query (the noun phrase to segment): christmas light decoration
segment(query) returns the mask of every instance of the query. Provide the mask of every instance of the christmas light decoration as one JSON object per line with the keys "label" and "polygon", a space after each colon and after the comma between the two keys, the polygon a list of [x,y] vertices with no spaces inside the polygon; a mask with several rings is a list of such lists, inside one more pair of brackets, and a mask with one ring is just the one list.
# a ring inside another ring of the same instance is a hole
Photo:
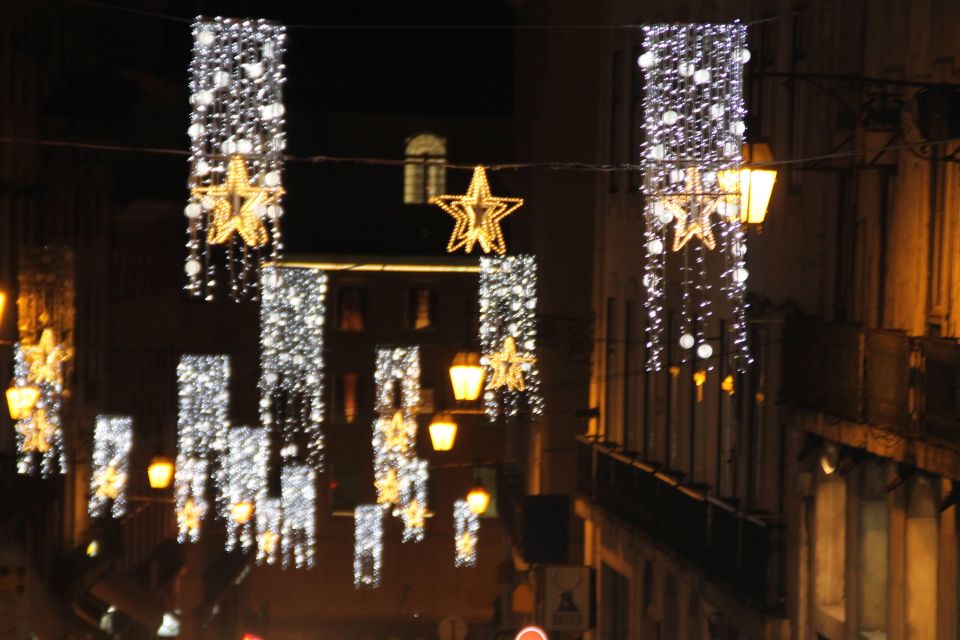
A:
{"label": "christmas light decoration", "polygon": [[92,459],[90,497],[88,503],[88,511],[92,517],[101,517],[105,515],[109,506],[112,517],[120,519],[126,512],[126,491],[129,468],[129,458],[132,445],[132,418],[127,416],[102,416],[97,416],[94,431],[94,442]]}
{"label": "christmas light decoration", "polygon": [[269,446],[269,432],[261,427],[234,426],[228,430],[226,436],[227,444],[222,464],[223,470],[222,475],[224,482],[221,488],[223,496],[221,501],[226,527],[226,537],[225,548],[229,553],[238,545],[245,550],[254,543],[254,524],[250,520],[250,510],[260,496],[266,493]]}
{"label": "christmas light decoration", "polygon": [[[644,140],[642,148],[643,193],[648,197],[645,212],[645,264],[643,281],[647,296],[648,370],[660,371],[665,364],[664,328],[668,254],[666,250],[669,231],[673,230],[672,250],[680,255],[681,295],[679,345],[684,355],[692,349],[699,360],[710,361],[714,348],[705,341],[714,303],[707,271],[706,250],[719,249],[723,283],[720,299],[731,308],[731,357],[739,371],[751,362],[745,317],[745,237],[741,223],[739,181],[724,176],[739,175],[745,118],[742,65],[745,59],[746,26],[735,24],[668,24],[644,26],[644,52],[637,61],[644,71]],[[705,361],[704,370],[711,370],[713,365]]]}
{"label": "christmas light decoration", "polygon": [[[60,424],[63,390],[62,359],[58,356],[48,359],[49,353],[63,353],[53,337],[52,330],[48,329],[41,334],[47,337],[45,344],[29,345],[18,343],[14,345],[14,372],[12,387],[34,395],[29,391],[32,387],[38,390],[36,399],[29,410],[24,406],[18,408],[20,417],[15,424],[18,455],[17,469],[19,474],[33,474],[38,468],[43,478],[55,473],[65,473],[67,468],[63,435]],[[38,376],[41,380],[34,379],[34,375]]]}
{"label": "christmas light decoration", "polygon": [[29,379],[38,384],[46,383],[59,386],[63,384],[62,364],[72,358],[72,353],[57,343],[55,330],[46,327],[41,334],[40,340],[35,344],[24,344],[22,348],[29,367]]}
{"label": "christmas light decoration", "polygon": [[[210,468],[209,462],[220,457],[225,451],[227,442],[230,366],[229,357],[224,355],[183,355],[178,365],[178,453],[174,480],[180,525],[180,541],[199,539],[199,522],[193,527],[192,520],[196,517],[202,518],[208,512],[204,495]],[[223,500],[226,466],[220,465],[215,468],[215,484],[221,488],[217,498]]]}
{"label": "christmas light decoration", "polygon": [[455,226],[447,247],[447,252],[452,253],[463,247],[467,253],[471,252],[478,242],[484,254],[493,252],[503,255],[506,251],[505,241],[500,225],[501,221],[507,216],[523,205],[523,198],[494,197],[491,192],[484,166],[476,166],[468,189],[465,195],[444,195],[431,197],[430,203],[435,204],[454,218]]}
{"label": "christmas light decoration", "polygon": [[314,564],[315,542],[316,499],[315,472],[308,465],[294,464],[285,464],[281,470],[281,498],[282,520],[281,536],[282,544],[282,564],[285,569],[291,566],[298,568],[312,568]]}
{"label": "christmas light decoration", "polygon": [[206,484],[208,476],[208,464],[207,460],[190,456],[182,453],[178,455],[175,476],[175,491],[176,513],[178,525],[178,539],[179,543],[190,542],[197,542],[200,537],[202,521],[208,509],[208,505],[205,496]]}
{"label": "christmas light decoration", "polygon": [[368,505],[357,505],[354,512],[355,529],[354,564],[354,584],[356,589],[365,588],[376,588],[380,586],[383,548],[382,542],[383,536],[383,518],[384,512],[380,505]]}
{"label": "christmas light decoration", "polygon": [[263,269],[262,282],[260,345],[261,352],[260,407],[261,422],[265,427],[277,429],[282,442],[281,453],[282,457],[301,456],[319,472],[323,467],[323,436],[321,426],[324,416],[324,330],[327,277],[324,272],[312,269],[270,267]]}
{"label": "christmas light decoration", "polygon": [[400,516],[404,526],[402,538],[402,542],[420,542],[424,539],[426,518],[433,514],[428,511],[427,494],[427,485],[429,474],[426,459],[412,458],[400,468],[398,475],[399,487],[399,505],[394,511],[394,515]]}
{"label": "christmas light decoration", "polygon": [[375,371],[376,396],[375,409],[379,417],[374,422],[372,439],[375,489],[377,489],[377,502],[384,506],[401,504],[402,494],[401,477],[404,467],[412,462],[415,450],[417,426],[415,418],[420,399],[420,359],[418,347],[401,348],[377,348]]}
{"label": "christmas light decoration", "polygon": [[279,201],[284,191],[281,185],[283,151],[286,147],[282,86],[285,81],[283,59],[285,28],[262,20],[238,20],[219,18],[197,20],[193,26],[194,43],[190,85],[191,121],[187,133],[191,141],[190,172],[190,200],[185,209],[188,225],[188,254],[185,265],[188,293],[211,300],[217,276],[212,254],[214,245],[224,247],[231,299],[241,300],[258,287],[258,272],[266,258],[276,263],[282,250],[280,220],[283,212]]}
{"label": "christmas light decoration", "polygon": [[471,509],[467,501],[461,499],[454,502],[454,515],[455,531],[454,535],[455,567],[475,567],[477,563],[477,547],[479,528],[479,518]]}
{"label": "christmas light decoration", "polygon": [[487,385],[483,397],[487,415],[493,421],[501,412],[511,416],[525,408],[537,416],[543,412],[543,401],[540,391],[540,377],[536,362],[536,260],[530,254],[504,257],[481,257],[480,290],[479,288],[481,361],[487,372]]}
{"label": "christmas light decoration", "polygon": [[281,531],[282,513],[280,500],[276,498],[268,498],[264,492],[257,501],[257,506],[255,515],[257,527],[257,564],[275,565],[279,554],[281,539]]}

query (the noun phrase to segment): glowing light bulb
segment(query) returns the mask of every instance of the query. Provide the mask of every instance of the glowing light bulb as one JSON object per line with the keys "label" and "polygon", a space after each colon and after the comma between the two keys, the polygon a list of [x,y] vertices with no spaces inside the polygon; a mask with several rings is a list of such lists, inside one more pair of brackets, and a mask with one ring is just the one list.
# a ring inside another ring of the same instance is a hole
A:
{"label": "glowing light bulb", "polygon": [[679,344],[681,348],[686,349],[690,349],[694,346],[695,340],[693,335],[686,333],[681,336],[679,340]]}

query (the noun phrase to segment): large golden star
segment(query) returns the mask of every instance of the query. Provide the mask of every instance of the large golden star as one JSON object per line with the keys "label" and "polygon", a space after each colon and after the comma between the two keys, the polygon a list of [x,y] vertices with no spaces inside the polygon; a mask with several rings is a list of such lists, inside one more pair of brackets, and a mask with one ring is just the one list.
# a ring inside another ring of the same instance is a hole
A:
{"label": "large golden star", "polygon": [[457,554],[462,558],[471,558],[475,552],[477,541],[476,537],[468,531],[465,531],[457,538],[456,543]]}
{"label": "large golden star", "polygon": [[707,249],[715,249],[716,243],[712,230],[711,215],[717,212],[719,205],[728,198],[722,195],[707,195],[700,172],[696,167],[686,168],[686,184],[684,193],[665,196],[659,199],[659,203],[671,213],[675,221],[674,239],[672,247],[673,252],[680,250],[694,237],[699,238]]}
{"label": "large golden star", "polygon": [[506,252],[505,240],[500,225],[501,221],[507,216],[523,205],[523,198],[499,197],[492,197],[484,166],[476,166],[466,195],[443,195],[431,197],[430,203],[438,206],[455,219],[455,226],[447,247],[447,252],[452,253],[463,247],[467,253],[472,252],[474,245],[478,242],[484,253],[495,252],[502,255]]}
{"label": "large golden star", "polygon": [[376,479],[374,485],[377,491],[377,504],[396,504],[399,500],[399,485],[396,470],[390,469]]}
{"label": "large golden star", "polygon": [[51,328],[46,328],[42,331],[40,339],[36,344],[23,346],[22,351],[29,367],[29,379],[36,383],[62,384],[62,364],[72,358],[72,350],[66,349],[61,345],[57,343],[55,330]]}
{"label": "large golden star", "polygon": [[24,438],[20,449],[25,453],[37,452],[42,453],[49,451],[52,445],[51,441],[56,431],[55,426],[48,421],[44,409],[38,409],[33,416],[32,420],[19,421],[15,427]]}
{"label": "large golden star", "polygon": [[191,534],[199,530],[203,514],[202,510],[196,504],[192,498],[188,498],[184,504],[183,508],[177,510],[177,517],[179,529],[182,532]]}
{"label": "large golden star", "polygon": [[264,187],[251,184],[245,162],[240,155],[230,157],[225,183],[215,185],[195,187],[191,189],[192,196],[199,200],[206,196],[213,198],[215,202],[207,236],[207,244],[227,244],[235,230],[249,247],[257,247],[267,244],[269,237],[266,227],[255,211],[261,205],[267,205],[276,201],[285,192],[282,187]]}
{"label": "large golden star", "polygon": [[490,357],[490,363],[493,370],[488,382],[488,389],[496,389],[505,385],[509,390],[522,391],[526,388],[523,376],[523,365],[537,361],[534,355],[523,355],[517,352],[515,340],[512,336],[507,336],[504,341],[503,348],[500,352],[493,353]]}
{"label": "large golden star", "polygon": [[96,473],[93,480],[96,495],[104,498],[117,499],[122,488],[125,478],[125,474],[119,473],[113,465],[108,465]]}

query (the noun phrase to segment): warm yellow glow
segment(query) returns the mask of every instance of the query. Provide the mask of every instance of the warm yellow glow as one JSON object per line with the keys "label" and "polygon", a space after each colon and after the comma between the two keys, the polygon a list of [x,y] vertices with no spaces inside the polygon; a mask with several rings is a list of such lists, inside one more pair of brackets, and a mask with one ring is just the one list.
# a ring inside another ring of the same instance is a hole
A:
{"label": "warm yellow glow", "polygon": [[285,261],[280,263],[283,267],[298,268],[307,268],[328,271],[384,272],[411,273],[479,273],[481,268],[477,265],[414,264],[361,263],[353,262],[307,262],[297,261],[289,262]]}
{"label": "warm yellow glow", "polygon": [[721,384],[721,389],[730,395],[734,395],[734,380],[732,374],[728,374],[723,380]]}
{"label": "warm yellow glow", "polygon": [[744,166],[738,171],[726,171],[719,174],[720,185],[723,190],[739,193],[741,198],[740,207],[740,216],[741,222],[760,225],[764,222],[765,217],[777,175],[777,170],[763,163],[770,163],[773,159],[770,147],[765,143],[748,143],[743,146]]}
{"label": "warm yellow glow", "polygon": [[24,453],[38,452],[43,453],[49,451],[52,445],[51,440],[56,432],[56,428],[47,419],[45,410],[39,409],[33,415],[31,420],[17,423],[16,428],[23,437],[21,449]]}
{"label": "warm yellow glow", "polygon": [[837,470],[839,459],[839,451],[835,445],[831,444],[825,444],[820,459],[821,468],[826,475],[833,475]]}
{"label": "warm yellow glow", "polygon": [[703,397],[703,386],[707,378],[707,374],[705,370],[701,370],[694,372],[693,379],[697,389],[697,401],[702,403]]}
{"label": "warm yellow glow", "polygon": [[6,293],[1,291],[0,292],[0,325],[2,325],[3,313],[4,313],[7,299]]}
{"label": "warm yellow glow", "polygon": [[246,501],[241,501],[231,506],[231,517],[237,524],[245,524],[250,521],[254,512],[254,506],[252,502]]}
{"label": "warm yellow glow", "polygon": [[267,556],[272,555],[274,550],[279,542],[280,538],[279,534],[268,530],[260,534],[260,547],[263,554]]}
{"label": "warm yellow glow", "polygon": [[490,360],[493,371],[488,384],[488,389],[496,389],[505,385],[509,390],[522,391],[526,388],[523,376],[523,365],[535,363],[536,359],[533,355],[522,355],[517,352],[515,340],[512,336],[506,336],[502,351],[492,354]]}
{"label": "warm yellow glow", "polygon": [[21,387],[13,386],[7,389],[6,394],[8,407],[11,418],[18,421],[29,418],[33,411],[36,405],[40,395],[40,391],[38,387],[31,385]]}
{"label": "warm yellow glow", "polygon": [[201,519],[203,514],[201,510],[196,504],[192,498],[188,498],[184,504],[183,508],[177,511],[177,517],[180,531],[193,533],[199,531],[201,523]]}
{"label": "warm yellow glow", "polygon": [[148,468],[148,477],[151,488],[156,489],[165,489],[170,485],[174,474],[174,463],[170,458],[158,455],[153,457]]}
{"label": "warm yellow glow", "polygon": [[377,492],[377,504],[396,504],[399,500],[399,483],[395,469],[389,469],[379,478],[375,480],[374,485]]}
{"label": "warm yellow glow", "polygon": [[472,557],[476,550],[477,538],[468,531],[464,531],[456,540],[457,555],[464,558]]}
{"label": "warm yellow glow", "polygon": [[449,370],[454,396],[457,401],[474,401],[481,395],[485,374],[484,370],[480,363],[480,353],[463,351],[457,353]]}
{"label": "warm yellow glow", "polygon": [[523,198],[492,197],[484,166],[476,166],[466,195],[443,195],[430,198],[430,203],[438,206],[455,219],[455,226],[447,247],[447,252],[452,253],[462,248],[469,254],[478,242],[484,253],[496,252],[501,255],[506,253],[505,241],[500,225],[501,221],[507,216],[523,205]]}
{"label": "warm yellow glow", "polygon": [[469,507],[472,512],[477,515],[481,515],[486,512],[490,502],[491,497],[488,491],[484,488],[482,484],[478,482],[476,486],[467,494],[466,499]]}
{"label": "warm yellow glow", "polygon": [[269,242],[269,235],[258,210],[275,202],[285,192],[282,187],[264,187],[251,184],[246,164],[240,155],[230,157],[225,183],[191,188],[191,195],[201,202],[205,197],[213,199],[213,211],[208,230],[207,244],[226,244],[236,231],[247,245],[253,247],[263,246]]}
{"label": "warm yellow glow", "polygon": [[72,351],[57,343],[56,332],[51,328],[46,328],[42,331],[40,339],[36,344],[23,346],[23,353],[29,367],[29,377],[31,381],[38,384],[43,383],[48,383],[59,386],[63,382],[62,364],[72,358]]}
{"label": "warm yellow glow", "polygon": [[436,451],[448,451],[453,448],[457,433],[458,426],[451,414],[444,412],[437,414],[429,426],[429,431],[433,448]]}
{"label": "warm yellow glow", "polygon": [[100,497],[112,499],[117,499],[125,481],[125,475],[118,472],[116,468],[112,465],[108,465],[95,473],[92,484],[95,488],[95,494]]}
{"label": "warm yellow glow", "polygon": [[405,527],[410,528],[423,528],[427,517],[432,515],[418,500],[413,499],[403,508],[402,513]]}
{"label": "warm yellow glow", "polygon": [[91,540],[88,544],[86,548],[86,555],[91,558],[93,558],[97,556],[99,552],[99,544],[97,540]]}
{"label": "warm yellow glow", "polygon": [[711,217],[717,210],[724,198],[714,195],[706,195],[708,190],[704,185],[698,168],[694,166],[686,169],[685,192],[659,198],[655,206],[662,207],[673,216],[675,224],[672,251],[678,251],[694,238],[698,238],[707,249],[714,249],[717,244],[712,230]]}
{"label": "warm yellow glow", "polygon": [[378,422],[383,438],[383,446],[387,449],[393,450],[403,453],[407,452],[411,446],[411,432],[415,433],[415,428],[405,420],[401,411],[396,411],[388,422],[382,419]]}

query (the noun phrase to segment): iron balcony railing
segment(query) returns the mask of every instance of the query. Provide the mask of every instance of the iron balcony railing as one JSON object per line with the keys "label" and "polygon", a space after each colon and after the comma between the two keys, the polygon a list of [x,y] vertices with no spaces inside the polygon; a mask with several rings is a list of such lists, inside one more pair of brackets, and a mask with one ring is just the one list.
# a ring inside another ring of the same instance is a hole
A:
{"label": "iron balcony railing", "polygon": [[854,422],[866,422],[905,436],[919,436],[956,445],[960,444],[960,344],[955,340],[933,337],[911,337],[900,331],[867,329],[857,325],[830,323],[808,317],[797,317],[786,321],[784,333],[782,400],[787,404],[836,416]]}
{"label": "iron balcony railing", "polygon": [[669,549],[703,571],[708,578],[726,587],[754,606],[766,612],[776,612],[782,610],[783,592],[781,561],[781,543],[782,527],[779,520],[757,514],[746,513],[727,503],[705,495],[696,489],[680,484],[673,478],[604,444],[581,438],[578,444],[579,450],[578,473],[581,493],[586,494],[597,505],[625,524],[634,527],[653,542]]}

